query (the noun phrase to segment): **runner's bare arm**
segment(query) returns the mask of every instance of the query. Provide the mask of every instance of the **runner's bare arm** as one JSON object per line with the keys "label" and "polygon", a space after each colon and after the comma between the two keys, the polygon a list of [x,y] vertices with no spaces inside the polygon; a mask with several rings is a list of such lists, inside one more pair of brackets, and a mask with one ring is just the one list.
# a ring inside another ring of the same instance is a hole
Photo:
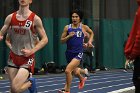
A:
{"label": "runner's bare arm", "polygon": [[93,42],[94,33],[93,32],[87,25],[84,25],[86,30],[86,33],[87,31],[90,35],[89,38],[89,42]]}
{"label": "runner's bare arm", "polygon": [[84,27],[87,33],[88,32],[90,34],[89,37],[88,45],[89,47],[93,47],[93,43],[92,45],[94,35],[93,31],[86,25],[84,25]]}
{"label": "runner's bare arm", "polygon": [[67,34],[68,28],[68,26],[67,24],[64,28],[63,32],[61,36],[61,43],[64,43],[76,33],[74,32],[70,32],[68,36]]}
{"label": "runner's bare arm", "polygon": [[31,50],[33,50],[33,54],[34,53],[43,47],[48,43],[48,38],[45,32],[45,30],[42,23],[41,19],[37,16],[35,16],[35,22],[34,23],[35,29],[39,35],[39,36],[41,39],[36,46]]}
{"label": "runner's bare arm", "polygon": [[3,38],[3,36],[7,31],[10,25],[12,14],[11,14],[7,16],[5,20],[4,24],[1,30],[0,31],[0,40],[4,39]]}
{"label": "runner's bare arm", "polygon": [[6,36],[6,38],[5,42],[7,46],[11,49],[12,49],[10,38],[8,33]]}

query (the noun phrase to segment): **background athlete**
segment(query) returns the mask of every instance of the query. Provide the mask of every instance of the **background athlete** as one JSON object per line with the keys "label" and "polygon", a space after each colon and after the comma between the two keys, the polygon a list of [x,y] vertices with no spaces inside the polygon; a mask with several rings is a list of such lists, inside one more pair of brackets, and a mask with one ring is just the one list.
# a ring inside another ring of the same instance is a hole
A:
{"label": "background athlete", "polygon": [[65,71],[66,77],[66,83],[64,89],[65,90],[61,90],[58,92],[63,93],[70,93],[70,88],[72,80],[72,73],[73,73],[78,76],[80,80],[79,87],[81,89],[83,88],[85,80],[87,79],[83,77],[82,78],[81,72],[85,73],[88,71],[84,70],[83,71],[79,68],[78,67],[79,65],[83,55],[83,45],[84,33],[87,32],[91,35],[90,36],[88,43],[86,44],[88,47],[92,47],[93,36],[93,32],[92,31],[88,26],[81,23],[81,21],[83,17],[83,16],[82,12],[78,10],[74,10],[73,12],[72,10],[71,16],[72,20],[72,24],[66,25],[64,28],[64,30],[61,36],[61,41],[62,43],[66,43],[67,45],[67,49],[65,53],[68,64]]}

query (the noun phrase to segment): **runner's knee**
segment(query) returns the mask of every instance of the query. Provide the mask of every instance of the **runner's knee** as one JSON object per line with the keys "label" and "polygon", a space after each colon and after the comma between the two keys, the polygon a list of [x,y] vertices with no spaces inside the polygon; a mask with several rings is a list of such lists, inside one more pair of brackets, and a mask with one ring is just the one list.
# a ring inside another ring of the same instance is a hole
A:
{"label": "runner's knee", "polygon": [[11,92],[14,93],[19,93],[20,91],[20,87],[15,84],[12,84],[11,88]]}
{"label": "runner's knee", "polygon": [[15,79],[12,81],[11,90],[15,92],[12,93],[20,93],[21,89],[22,84],[23,85],[19,80]]}
{"label": "runner's knee", "polygon": [[65,74],[70,74],[72,71],[70,69],[66,69],[65,72]]}
{"label": "runner's knee", "polygon": [[80,68],[77,68],[74,72],[74,73],[76,76],[80,74]]}

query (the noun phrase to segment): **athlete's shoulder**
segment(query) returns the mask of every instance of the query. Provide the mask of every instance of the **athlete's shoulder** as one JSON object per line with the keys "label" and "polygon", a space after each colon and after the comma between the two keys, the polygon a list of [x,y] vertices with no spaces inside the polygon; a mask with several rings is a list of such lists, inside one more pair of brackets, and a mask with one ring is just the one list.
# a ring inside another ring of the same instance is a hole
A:
{"label": "athlete's shoulder", "polygon": [[5,20],[6,23],[10,23],[13,15],[13,13],[12,13],[8,15]]}
{"label": "athlete's shoulder", "polygon": [[88,28],[88,26],[84,24],[82,24],[82,27],[87,28]]}
{"label": "athlete's shoulder", "polygon": [[68,28],[69,26],[70,25],[65,25],[65,28]]}
{"label": "athlete's shoulder", "polygon": [[5,18],[11,18],[14,13],[10,13],[12,14],[10,14]]}
{"label": "athlete's shoulder", "polygon": [[30,10],[30,16],[34,16],[34,19],[40,19],[40,17],[34,12]]}
{"label": "athlete's shoulder", "polygon": [[90,29],[89,26],[88,26],[84,24],[83,23],[82,27],[87,30],[88,29]]}
{"label": "athlete's shoulder", "polygon": [[65,25],[64,29],[67,30],[68,30],[69,26],[70,25]]}
{"label": "athlete's shoulder", "polygon": [[35,19],[40,19],[40,17],[36,14],[33,12],[31,13],[34,14],[35,18],[34,16]]}
{"label": "athlete's shoulder", "polygon": [[34,18],[34,22],[36,25],[41,23],[42,25],[42,21],[41,18],[37,15],[35,14]]}
{"label": "athlete's shoulder", "polygon": [[70,23],[69,25],[65,25],[65,27],[63,28],[68,29],[70,27]]}
{"label": "athlete's shoulder", "polygon": [[6,17],[10,19],[11,19],[14,14],[17,14],[18,11],[15,11],[11,13]]}

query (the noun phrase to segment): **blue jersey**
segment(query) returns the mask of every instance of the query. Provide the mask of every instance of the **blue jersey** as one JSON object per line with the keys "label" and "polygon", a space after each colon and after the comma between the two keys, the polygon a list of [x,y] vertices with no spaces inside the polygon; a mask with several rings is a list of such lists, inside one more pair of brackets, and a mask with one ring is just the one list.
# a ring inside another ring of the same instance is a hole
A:
{"label": "blue jersey", "polygon": [[75,32],[75,35],[68,40],[67,40],[66,44],[67,42],[67,51],[66,49],[67,52],[76,53],[82,53],[83,51],[83,45],[84,33],[82,31],[82,24],[79,24],[81,25],[77,28],[72,28],[72,24],[71,23],[68,27],[68,31],[67,34],[69,35],[70,32]]}

